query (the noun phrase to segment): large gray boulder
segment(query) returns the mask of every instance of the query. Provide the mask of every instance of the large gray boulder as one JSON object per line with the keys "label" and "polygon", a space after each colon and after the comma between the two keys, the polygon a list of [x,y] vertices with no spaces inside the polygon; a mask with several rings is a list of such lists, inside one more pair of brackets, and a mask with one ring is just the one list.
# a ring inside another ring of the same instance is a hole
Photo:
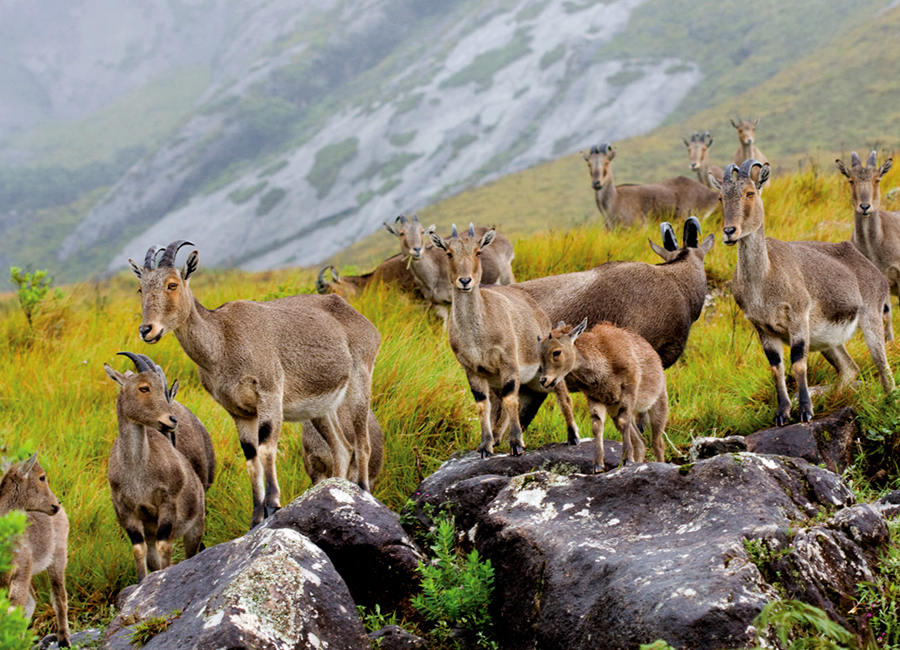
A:
{"label": "large gray boulder", "polygon": [[748,451],[761,454],[780,455],[803,459],[813,464],[822,464],[831,471],[841,473],[850,465],[853,440],[859,435],[859,428],[856,422],[856,413],[851,407],[845,407],[817,418],[808,423],[796,423],[781,427],[775,427],[761,430],[746,437],[745,442]]}
{"label": "large gray boulder", "polygon": [[326,553],[337,571],[344,580],[356,604],[371,608],[378,603],[384,611],[401,608],[412,594],[418,591],[419,578],[417,572],[418,562],[427,559],[400,524],[399,517],[371,495],[347,480],[332,477],[311,488],[264,522],[263,528],[270,529],[288,528],[302,533]]}
{"label": "large gray boulder", "polygon": [[324,552],[301,534],[289,528],[260,528],[244,537],[218,545],[165,570],[151,573],[141,584],[123,590],[117,601],[118,614],[107,630],[101,649],[134,650],[129,638],[136,625],[152,616],[171,618],[168,629],[154,637],[144,646],[148,650],[180,650],[214,648],[265,650],[369,650],[369,642],[349,591]]}
{"label": "large gray boulder", "polygon": [[[837,620],[845,623],[846,606],[858,580],[871,579],[870,564],[887,535],[883,517],[875,508],[855,507],[855,497],[837,475],[801,460],[742,453],[722,455],[681,467],[658,463],[637,464],[601,475],[536,471],[513,477],[499,473],[495,458],[483,461],[467,456],[453,458],[417,489],[416,500],[464,497],[453,503],[457,519],[468,539],[495,567],[494,611],[497,635],[506,650],[544,647],[592,650],[630,648],[661,638],[681,649],[710,649],[747,646],[753,639],[752,622],[766,603],[781,597],[796,597],[824,607]],[[459,478],[455,485],[442,474]],[[788,572],[790,579],[775,580]]]}

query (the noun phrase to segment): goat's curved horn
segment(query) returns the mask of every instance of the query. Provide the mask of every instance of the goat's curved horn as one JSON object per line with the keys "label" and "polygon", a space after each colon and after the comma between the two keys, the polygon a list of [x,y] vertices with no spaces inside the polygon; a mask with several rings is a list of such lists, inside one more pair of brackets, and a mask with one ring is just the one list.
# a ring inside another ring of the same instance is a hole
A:
{"label": "goat's curved horn", "polygon": [[117,355],[125,356],[132,360],[138,372],[151,371],[156,372],[156,366],[146,355],[138,354],[126,351],[117,352]]}
{"label": "goat's curved horn", "polygon": [[876,167],[876,158],[877,156],[876,151],[873,150],[870,154],[867,160],[867,167],[872,168]]}
{"label": "goat's curved horn", "polygon": [[469,225],[468,236],[470,237],[474,237],[475,235],[474,226],[472,222],[471,221]]}
{"label": "goat's curved horn", "polygon": [[455,224],[456,223],[452,224],[451,237],[458,237],[458,234],[457,229]]}
{"label": "goat's curved horn", "polygon": [[753,158],[751,158],[744,161],[740,167],[738,171],[738,178],[750,178],[751,171],[754,166],[762,166],[761,162]]}
{"label": "goat's curved horn", "polygon": [[186,240],[178,240],[168,245],[158,263],[158,268],[169,267],[174,267],[174,263],[179,249],[183,246],[188,245],[195,245],[191,242]]}
{"label": "goat's curved horn", "polygon": [[692,135],[691,140],[691,142],[697,142],[699,139],[702,143],[699,132],[695,131]]}
{"label": "goat's curved horn", "polygon": [[694,216],[690,216],[685,222],[683,237],[683,248],[698,248],[701,229],[699,220]]}
{"label": "goat's curved horn", "polygon": [[731,162],[725,169],[723,175],[723,183],[732,183],[735,179],[735,174],[739,172],[737,165]]}
{"label": "goat's curved horn", "polygon": [[414,213],[412,219],[413,222],[416,223],[420,223],[417,213]]}
{"label": "goat's curved horn", "polygon": [[862,166],[861,161],[858,155],[854,150],[851,154],[851,166],[854,168],[860,167]]}
{"label": "goat's curved horn", "polygon": [[159,251],[164,249],[164,247],[157,245],[153,245],[147,252],[145,257],[144,264],[144,269],[153,269],[156,259],[156,257]]}
{"label": "goat's curved horn", "polygon": [[407,219],[405,215],[401,214],[396,218],[395,222],[398,222],[405,225],[407,223]]}
{"label": "goat's curved horn", "polygon": [[663,222],[660,227],[664,248],[668,251],[673,252],[678,250],[677,241],[673,228],[669,222]]}
{"label": "goat's curved horn", "polygon": [[599,146],[597,145],[592,145],[590,149],[590,154],[598,154],[600,153]]}
{"label": "goat's curved horn", "polygon": [[319,272],[315,285],[318,293],[324,293],[327,288],[327,283],[324,277],[326,271],[332,267],[330,266],[324,266]]}

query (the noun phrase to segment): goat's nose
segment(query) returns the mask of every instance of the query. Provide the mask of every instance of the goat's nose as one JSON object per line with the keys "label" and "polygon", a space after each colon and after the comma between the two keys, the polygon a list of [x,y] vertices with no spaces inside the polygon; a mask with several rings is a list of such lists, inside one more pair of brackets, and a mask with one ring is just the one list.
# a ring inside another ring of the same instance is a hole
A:
{"label": "goat's nose", "polygon": [[545,376],[542,376],[539,381],[541,385],[546,387],[547,379]]}
{"label": "goat's nose", "polygon": [[168,417],[173,427],[177,425],[178,421],[176,417],[173,415]]}
{"label": "goat's nose", "polygon": [[421,247],[414,247],[416,248],[412,248],[412,251],[413,255],[417,257],[421,255],[421,251],[422,251]]}
{"label": "goat's nose", "polygon": [[467,287],[471,284],[472,280],[470,277],[461,277],[460,279],[459,277],[459,282],[463,287]]}
{"label": "goat's nose", "polygon": [[139,329],[139,332],[142,338],[145,338],[147,334],[151,331],[152,327],[151,325],[147,324],[142,324]]}
{"label": "goat's nose", "polygon": [[866,213],[870,211],[871,205],[869,204],[860,204],[860,210],[864,213]]}
{"label": "goat's nose", "polygon": [[698,164],[692,162],[690,165],[691,169],[697,169]]}
{"label": "goat's nose", "polygon": [[60,510],[60,505],[56,504],[54,504],[51,508],[54,514],[58,513]]}
{"label": "goat's nose", "polygon": [[592,185],[595,190],[600,190],[602,187],[601,183],[598,181],[593,181]]}
{"label": "goat's nose", "polygon": [[723,232],[726,237],[730,237],[734,235],[736,231],[736,227],[724,227]]}

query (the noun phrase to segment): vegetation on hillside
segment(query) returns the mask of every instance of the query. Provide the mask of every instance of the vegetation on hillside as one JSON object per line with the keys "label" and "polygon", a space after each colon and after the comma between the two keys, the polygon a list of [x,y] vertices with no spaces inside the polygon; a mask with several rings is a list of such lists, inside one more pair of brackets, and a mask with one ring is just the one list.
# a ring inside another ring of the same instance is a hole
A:
{"label": "vegetation on hillside", "polygon": [[[0,440],[11,448],[39,449],[53,489],[66,505],[71,523],[68,581],[71,615],[75,629],[103,619],[119,590],[136,580],[128,540],[115,521],[106,479],[106,461],[116,433],[116,387],[101,370],[104,362],[123,370],[127,364],[116,352],[126,350],[148,354],[182,385],[178,399],[202,419],[212,434],[220,470],[208,496],[207,547],[247,532],[251,499],[244,461],[232,421],[201,387],[197,370],[171,334],[151,348],[139,340],[140,306],[136,279],[127,272],[105,281],[68,286],[52,311],[37,312],[30,328],[14,295],[0,303]],[[352,301],[380,330],[383,339],[373,382],[373,408],[385,431],[387,461],[373,493],[390,507],[398,511],[420,481],[456,450],[476,448],[479,435],[474,406],[461,369],[450,350],[441,324],[417,302],[381,285]],[[671,460],[681,459],[694,436],[745,434],[773,424],[775,398],[770,373],[757,339],[727,290],[737,254],[718,243],[706,258],[712,299],[693,329],[684,357],[667,371],[670,405],[665,452]],[[592,267],[609,260],[629,259],[657,262],[646,239],[659,240],[658,224],[607,233],[592,221],[515,239],[514,271],[520,280]],[[769,235],[787,239],[845,240],[850,236],[852,215],[844,179],[810,166],[801,173],[777,176],[764,194]],[[829,392],[813,399],[817,414],[850,404],[859,408],[863,434],[855,475],[857,487],[869,485],[866,477],[885,469],[872,490],[899,487],[900,399],[884,396],[860,334],[848,345],[867,382],[857,389]],[[211,308],[230,300],[314,291],[314,270],[289,270],[254,274],[201,268],[192,279],[192,289],[201,302]],[[278,468],[285,503],[311,485],[302,467],[299,425],[288,424],[281,438]],[[565,439],[565,424],[551,397],[524,437],[528,448]],[[39,602],[35,623],[40,632],[53,624],[48,581],[38,579]],[[818,355],[812,355],[809,374],[812,386],[833,382],[833,369]],[[445,205],[431,209],[467,219],[477,208],[459,197],[455,212]],[[499,215],[500,197],[488,200],[485,187],[479,215]],[[583,399],[576,395],[576,415],[583,434],[591,429]],[[703,222],[703,230],[721,239],[721,216],[714,214]],[[900,368],[900,348],[896,343],[887,349],[892,368]],[[885,192],[898,185],[899,177],[885,177]],[[617,434],[611,425],[606,433],[615,440]],[[900,318],[895,314],[895,330],[900,333]]]}

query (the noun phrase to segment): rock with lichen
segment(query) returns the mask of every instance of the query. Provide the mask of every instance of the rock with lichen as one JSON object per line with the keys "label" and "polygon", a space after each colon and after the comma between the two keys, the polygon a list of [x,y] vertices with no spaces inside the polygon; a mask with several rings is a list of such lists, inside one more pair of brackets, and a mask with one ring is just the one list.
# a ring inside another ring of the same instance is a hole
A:
{"label": "rock with lichen", "polygon": [[156,634],[143,645],[146,649],[184,650],[198,648],[219,648],[265,650],[309,650],[325,648],[332,650],[369,650],[369,642],[348,589],[325,553],[304,536],[291,528],[258,528],[244,537],[218,545],[167,569],[151,573],[140,584],[123,590],[117,601],[118,615],[109,626],[100,647],[105,649],[133,650],[132,637],[136,630],[147,630],[155,622]]}

